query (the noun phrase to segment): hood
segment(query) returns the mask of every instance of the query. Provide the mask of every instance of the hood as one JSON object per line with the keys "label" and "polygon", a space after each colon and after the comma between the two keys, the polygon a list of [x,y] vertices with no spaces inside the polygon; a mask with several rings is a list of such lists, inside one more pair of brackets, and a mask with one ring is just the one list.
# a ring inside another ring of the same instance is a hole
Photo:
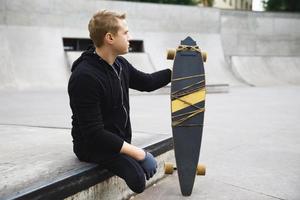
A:
{"label": "hood", "polygon": [[90,57],[94,56],[95,47],[93,46],[89,46],[87,50],[83,52],[79,58],[74,61],[71,68],[71,71],[72,73],[79,64],[80,63],[87,58]]}

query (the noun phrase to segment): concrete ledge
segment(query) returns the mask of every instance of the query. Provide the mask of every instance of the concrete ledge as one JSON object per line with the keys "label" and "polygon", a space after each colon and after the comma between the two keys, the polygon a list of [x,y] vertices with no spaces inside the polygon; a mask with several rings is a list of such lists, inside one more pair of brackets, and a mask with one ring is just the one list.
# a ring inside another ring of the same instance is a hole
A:
{"label": "concrete ledge", "polygon": [[[68,97],[66,91],[26,91],[22,92],[8,91],[6,92],[0,92],[0,111],[7,114],[0,116],[0,124],[1,142],[4,144],[0,146],[0,177],[0,199],[12,199],[23,195],[65,179],[71,177],[77,180],[72,176],[82,173],[86,173],[91,164],[78,161],[72,150],[72,137],[70,133],[70,119],[71,113],[68,103]],[[171,125],[169,99],[167,95],[138,95],[130,97],[131,103],[131,118],[133,134],[132,140],[134,145],[144,148],[148,146],[159,142],[171,137]],[[61,185],[67,185],[63,181]]]}
{"label": "concrete ledge", "polygon": [[229,89],[230,85],[228,84],[210,84],[212,85],[207,85],[206,88],[207,89],[207,93],[228,93],[229,91]]}
{"label": "concrete ledge", "polygon": [[[134,193],[128,188],[123,180],[115,176],[98,165],[92,164],[62,177],[52,182],[46,183],[42,186],[38,188],[32,188],[22,191],[7,199],[61,199],[65,198],[70,199],[94,199],[96,198],[101,199],[105,197],[105,199],[123,199],[128,197]],[[173,142],[172,137],[151,145],[145,148],[145,149],[153,154],[157,158],[159,167],[158,172],[153,179],[146,184],[150,185],[164,176],[162,168],[163,167],[163,163],[167,158],[170,162],[171,159],[175,160],[173,155],[172,157]]]}
{"label": "concrete ledge", "polygon": [[[207,93],[228,93],[229,91],[229,87],[230,85],[226,83],[222,83],[218,84],[212,84],[206,85],[206,89]],[[167,86],[166,86],[150,93],[147,93],[149,95],[168,95],[170,94],[171,86],[169,85]],[[130,95],[144,95],[145,93],[146,92],[140,92],[135,90],[131,90],[130,88]]]}

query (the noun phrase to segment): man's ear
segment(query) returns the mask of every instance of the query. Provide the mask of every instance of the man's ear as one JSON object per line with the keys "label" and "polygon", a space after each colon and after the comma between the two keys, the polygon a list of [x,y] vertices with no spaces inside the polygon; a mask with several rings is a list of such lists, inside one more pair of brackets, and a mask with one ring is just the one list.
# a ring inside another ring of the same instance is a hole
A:
{"label": "man's ear", "polygon": [[106,32],[105,39],[107,43],[112,44],[112,43],[114,39],[113,34],[109,32],[107,34]]}

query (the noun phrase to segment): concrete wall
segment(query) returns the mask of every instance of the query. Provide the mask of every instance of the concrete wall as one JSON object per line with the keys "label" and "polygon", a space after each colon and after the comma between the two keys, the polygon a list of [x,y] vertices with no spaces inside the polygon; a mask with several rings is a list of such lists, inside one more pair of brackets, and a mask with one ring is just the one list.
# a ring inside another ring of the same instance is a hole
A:
{"label": "concrete wall", "polygon": [[221,28],[220,33],[221,33],[225,56],[239,55],[264,56],[300,56],[300,14],[269,13],[249,12],[236,11],[232,12],[223,10],[221,13],[220,26]]}
{"label": "concrete wall", "polygon": [[112,9],[127,12],[129,20],[128,20],[131,31],[148,32],[165,31],[170,32],[174,31],[178,32],[218,32],[219,16],[219,11],[214,9],[201,9],[197,7],[191,6],[163,5],[159,4],[124,2],[120,1],[80,0],[66,0],[62,1],[58,0],[45,0],[41,1],[37,0],[0,0],[1,5],[0,8],[4,15],[1,20],[0,24],[13,25],[57,27],[69,29],[72,28],[86,30],[88,22],[94,12],[101,9]]}
{"label": "concrete wall", "polygon": [[0,24],[5,25],[14,25],[48,27],[59,28],[63,36],[83,36],[88,37],[87,24],[91,16],[96,10],[103,9],[112,9],[127,12],[129,27],[132,34],[139,32],[143,33],[148,32],[181,33],[216,33],[221,34],[225,55],[246,55],[252,54],[258,55],[262,54],[267,55],[300,55],[300,14],[276,13],[267,13],[243,11],[231,11],[191,6],[163,5],[159,4],[124,2],[119,1],[73,0],[49,0],[37,1],[29,0],[0,0]]}
{"label": "concrete wall", "polygon": [[[235,77],[237,76],[232,70],[232,56],[290,56],[300,56],[300,15],[283,13],[263,13],[239,11],[230,11],[192,6],[164,5],[159,4],[89,0],[43,0],[0,0],[0,26],[1,24],[0,35],[5,41],[0,50],[5,55],[10,55],[1,58],[1,67],[0,74],[12,74],[12,69],[19,71],[19,67],[30,70],[40,64],[38,58],[45,57],[43,64],[44,69],[52,68],[53,75],[45,74],[46,70],[40,70],[41,77],[48,76],[56,77],[65,76],[64,81],[58,80],[59,85],[63,86],[69,75],[61,72],[67,69],[67,57],[64,53],[61,38],[66,37],[77,37],[88,38],[87,24],[91,16],[96,10],[103,9],[121,10],[127,13],[129,26],[132,39],[140,39],[144,40],[145,51],[156,69],[160,69],[172,66],[172,62],[165,59],[166,49],[176,47],[182,39],[189,35],[196,39],[201,49],[208,51],[208,60],[206,64],[207,80],[208,84],[228,83],[232,85],[238,85],[243,84]],[[0,89],[8,86],[22,88],[20,84],[10,83],[14,76],[12,75],[2,79]],[[18,82],[27,82],[28,88],[33,83],[36,88],[44,88],[46,84],[31,81],[29,76],[22,76],[29,78]],[[24,55],[16,58],[12,57],[20,52],[27,52],[29,48],[38,49],[33,55]],[[15,48],[9,48],[18,38],[22,40],[22,45]],[[14,27],[15,33],[10,34],[10,27]],[[50,42],[41,42],[40,38]],[[26,34],[23,34],[23,29],[26,29]],[[62,56],[66,59],[61,61]],[[31,61],[27,62],[29,56]],[[139,60],[137,63],[144,63]]]}
{"label": "concrete wall", "polygon": [[274,13],[244,12],[239,11],[235,12],[222,11],[220,20],[221,26],[220,32],[222,37],[222,42],[224,49],[224,55],[226,60],[229,64],[234,75],[243,82],[253,86],[291,85],[300,85],[300,67],[299,63],[300,57],[300,14]]}

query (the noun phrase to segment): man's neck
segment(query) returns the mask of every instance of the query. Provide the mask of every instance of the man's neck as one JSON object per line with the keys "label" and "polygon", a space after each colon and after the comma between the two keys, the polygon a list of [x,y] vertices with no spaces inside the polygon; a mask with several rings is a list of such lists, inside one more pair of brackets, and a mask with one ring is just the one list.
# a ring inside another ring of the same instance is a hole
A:
{"label": "man's neck", "polygon": [[112,63],[114,63],[117,56],[113,54],[110,50],[104,47],[100,47],[99,49],[97,46],[95,50],[98,55],[109,64],[112,65],[114,64]]}

